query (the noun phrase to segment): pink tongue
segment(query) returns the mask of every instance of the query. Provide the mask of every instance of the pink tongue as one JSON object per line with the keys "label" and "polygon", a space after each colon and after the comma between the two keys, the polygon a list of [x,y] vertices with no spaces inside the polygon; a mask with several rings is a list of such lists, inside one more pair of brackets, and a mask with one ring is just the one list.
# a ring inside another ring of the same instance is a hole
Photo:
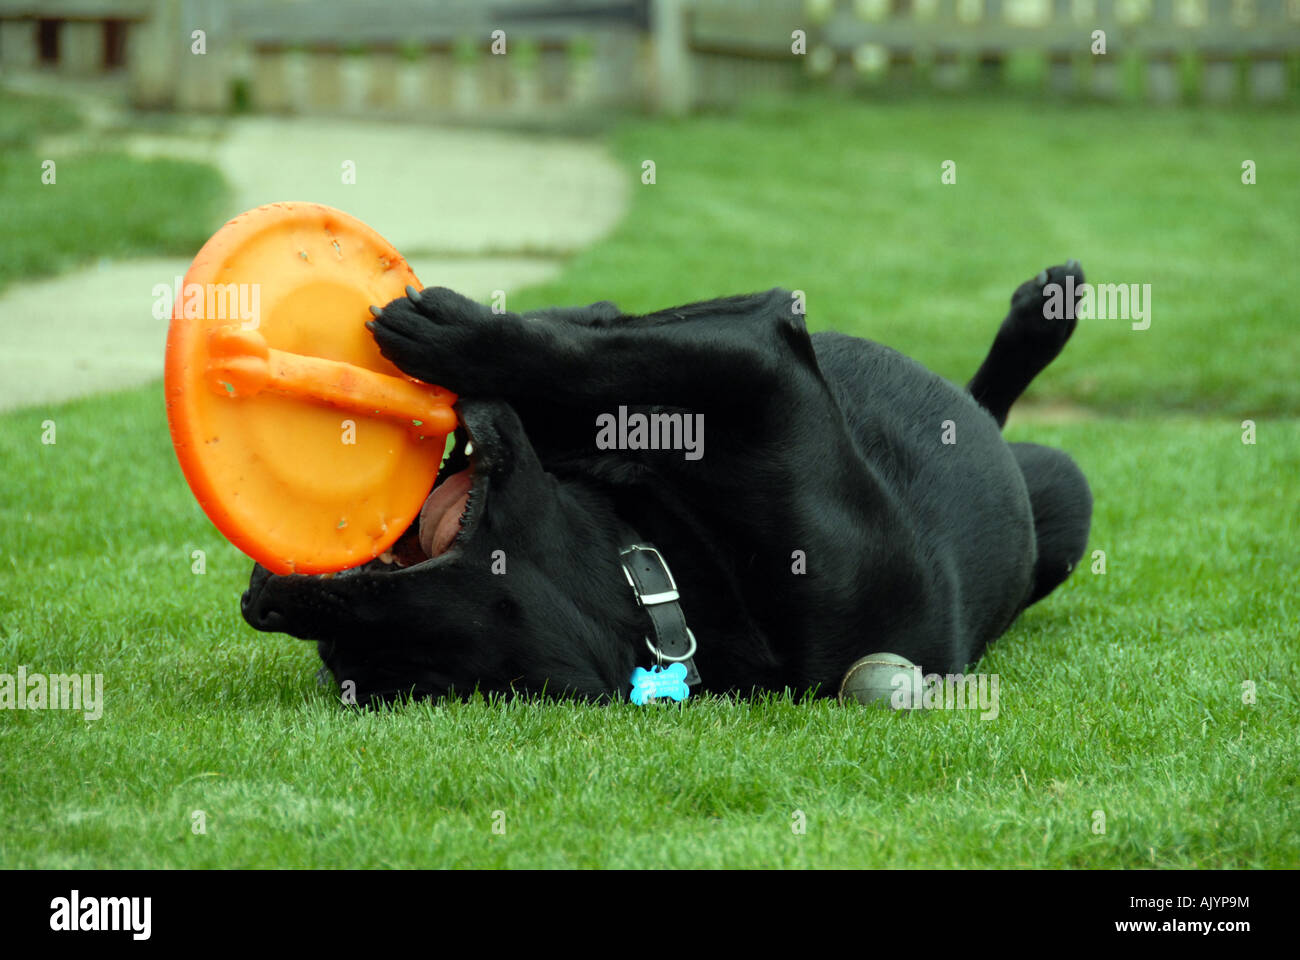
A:
{"label": "pink tongue", "polygon": [[427,556],[436,557],[448,549],[460,529],[460,522],[467,505],[472,482],[471,471],[467,469],[447,477],[429,496],[420,512],[418,534],[420,545]]}

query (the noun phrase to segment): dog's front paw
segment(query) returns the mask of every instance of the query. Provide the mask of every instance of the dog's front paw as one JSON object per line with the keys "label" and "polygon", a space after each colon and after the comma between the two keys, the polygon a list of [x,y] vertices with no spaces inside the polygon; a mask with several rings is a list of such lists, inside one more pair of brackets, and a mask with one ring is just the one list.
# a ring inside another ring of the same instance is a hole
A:
{"label": "dog's front paw", "polygon": [[394,300],[382,308],[370,308],[376,319],[367,322],[383,355],[410,376],[462,394],[490,394],[498,392],[503,366],[503,357],[510,357],[518,347],[521,322],[515,314],[498,313],[445,287],[433,287],[418,291],[408,286],[406,296]]}

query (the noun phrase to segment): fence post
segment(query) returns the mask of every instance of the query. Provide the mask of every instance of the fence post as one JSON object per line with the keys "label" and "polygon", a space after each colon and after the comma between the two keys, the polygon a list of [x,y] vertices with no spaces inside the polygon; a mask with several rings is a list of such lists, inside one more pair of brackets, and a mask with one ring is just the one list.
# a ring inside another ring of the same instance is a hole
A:
{"label": "fence post", "polygon": [[690,109],[692,98],[692,84],[690,54],[687,48],[686,19],[686,0],[654,0],[652,10],[652,37],[656,70],[655,83],[655,107],[659,112],[680,116]]}

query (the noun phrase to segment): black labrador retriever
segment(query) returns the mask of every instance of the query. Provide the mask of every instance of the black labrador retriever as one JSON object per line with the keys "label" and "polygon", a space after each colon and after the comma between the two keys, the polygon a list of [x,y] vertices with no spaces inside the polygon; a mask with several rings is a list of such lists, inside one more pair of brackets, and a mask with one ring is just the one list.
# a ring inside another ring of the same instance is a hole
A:
{"label": "black labrador retriever", "polygon": [[779,289],[627,317],[611,304],[499,314],[446,288],[410,289],[368,323],[384,355],[408,374],[460,394],[457,439],[420,516],[389,555],[334,576],[276,575],[255,566],[241,609],[251,626],[314,640],[332,675],[362,704],[449,694],[540,693],[602,700],[627,698],[634,669],[684,663],[696,691],[748,693],[760,689],[833,696],[848,666],[867,653],[890,650],[937,674],[962,671],[1027,608],[1061,583],[1084,555],[1093,502],[1085,477],[1065,453],[1037,445],[1005,442],[1000,432],[1012,403],[1064,346],[1076,323],[1045,310],[1045,284],[1084,280],[1076,260],[1022,284],[986,358],[965,392],[889,347],[836,333],[808,334],[798,298]]}

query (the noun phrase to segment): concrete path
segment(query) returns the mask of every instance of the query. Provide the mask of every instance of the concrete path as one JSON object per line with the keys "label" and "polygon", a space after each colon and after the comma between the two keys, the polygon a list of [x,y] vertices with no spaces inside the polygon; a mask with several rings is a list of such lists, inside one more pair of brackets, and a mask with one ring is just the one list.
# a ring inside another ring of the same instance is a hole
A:
{"label": "concrete path", "polygon": [[[221,222],[247,209],[275,200],[308,200],[338,207],[370,224],[403,252],[424,285],[445,285],[482,300],[498,289],[509,292],[554,276],[568,256],[602,236],[621,219],[636,172],[621,171],[598,144],[589,141],[498,132],[328,120],[255,117],[222,122],[198,121],[188,135],[134,134],[113,140],[91,130],[64,142],[42,144],[43,155],[60,156],[60,150],[113,141],[136,156],[184,156],[217,165],[232,189],[229,207]],[[167,322],[153,319],[153,287],[185,273],[189,258],[102,262],[50,279],[12,285],[0,296],[0,410],[55,402],[84,394],[134,386],[161,376]],[[355,183],[344,183],[345,162],[355,171]]]}

